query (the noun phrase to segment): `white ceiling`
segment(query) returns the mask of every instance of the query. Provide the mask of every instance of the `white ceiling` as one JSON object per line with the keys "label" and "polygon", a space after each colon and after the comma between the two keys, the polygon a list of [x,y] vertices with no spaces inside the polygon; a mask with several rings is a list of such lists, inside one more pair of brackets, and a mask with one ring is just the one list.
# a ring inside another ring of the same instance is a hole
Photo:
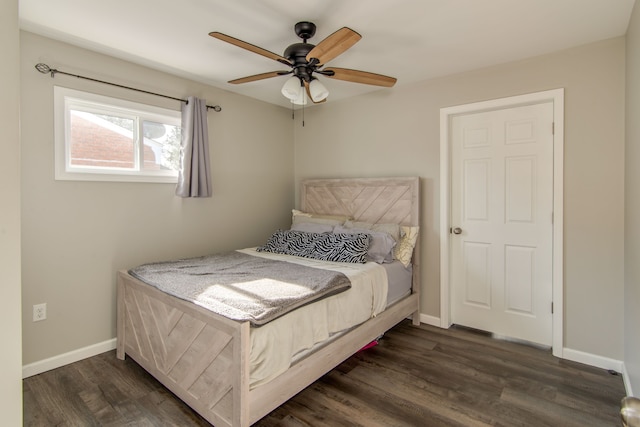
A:
{"label": "white ceiling", "polygon": [[[228,80],[269,71],[288,70],[287,66],[208,36],[210,31],[218,31],[282,55],[287,45],[302,41],[294,34],[293,27],[297,21],[312,21],[318,26],[316,34],[309,42],[315,44],[345,25],[364,36],[355,46],[330,62],[330,66],[355,69],[393,76],[398,79],[396,87],[436,77],[531,57],[625,34],[635,0],[295,0],[109,0],[99,1],[77,0],[20,0],[20,24],[22,29],[282,106],[291,106],[279,91],[287,77],[280,77],[238,85],[227,84]],[[344,82],[321,77],[330,92],[328,102],[376,90],[394,90],[359,84]]]}

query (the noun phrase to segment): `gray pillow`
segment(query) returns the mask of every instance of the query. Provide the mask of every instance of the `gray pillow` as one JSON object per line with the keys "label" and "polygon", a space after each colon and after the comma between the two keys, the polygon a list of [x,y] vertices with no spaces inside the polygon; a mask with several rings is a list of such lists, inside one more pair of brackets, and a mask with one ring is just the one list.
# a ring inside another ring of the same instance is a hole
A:
{"label": "gray pillow", "polygon": [[396,242],[392,236],[387,233],[375,231],[369,229],[349,228],[341,226],[335,226],[333,230],[334,233],[366,234],[371,236],[370,244],[367,253],[369,260],[380,264],[384,262],[391,262],[393,259],[393,250],[396,244]]}
{"label": "gray pillow", "polygon": [[291,225],[291,230],[307,232],[318,233],[329,233],[333,232],[334,225],[309,222],[302,222],[300,223],[295,223]]}
{"label": "gray pillow", "polygon": [[397,243],[401,238],[401,229],[400,225],[391,223],[376,223],[376,224],[358,221],[347,220],[343,225],[348,228],[365,229],[374,231],[379,232],[384,232],[390,234],[394,239]]}

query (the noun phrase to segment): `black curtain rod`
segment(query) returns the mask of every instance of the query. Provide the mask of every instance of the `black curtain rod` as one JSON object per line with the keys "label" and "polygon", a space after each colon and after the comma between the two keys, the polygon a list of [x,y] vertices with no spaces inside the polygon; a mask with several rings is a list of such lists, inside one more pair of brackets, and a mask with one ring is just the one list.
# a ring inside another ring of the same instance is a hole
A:
{"label": "black curtain rod", "polygon": [[[39,63],[35,65],[36,70],[44,74],[50,73],[51,77],[54,78],[56,73],[57,73],[91,81],[105,84],[139,92],[153,95],[157,96],[182,102],[188,103],[188,100],[183,99],[169,96],[139,89],[118,84],[114,83],[91,78],[79,75],[69,73],[50,68],[47,64]],[[219,112],[223,109],[218,105],[210,106],[212,105],[206,105],[207,109],[212,109],[217,112]]]}

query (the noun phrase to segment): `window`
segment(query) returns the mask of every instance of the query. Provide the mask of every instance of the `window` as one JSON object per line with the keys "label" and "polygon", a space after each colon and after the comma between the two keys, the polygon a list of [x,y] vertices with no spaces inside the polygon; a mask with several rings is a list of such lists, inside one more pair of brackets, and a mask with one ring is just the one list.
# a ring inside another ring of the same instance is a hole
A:
{"label": "window", "polygon": [[180,143],[181,139],[180,112],[55,86],[54,92],[55,108],[55,179],[60,180],[125,181],[176,183],[180,166]]}

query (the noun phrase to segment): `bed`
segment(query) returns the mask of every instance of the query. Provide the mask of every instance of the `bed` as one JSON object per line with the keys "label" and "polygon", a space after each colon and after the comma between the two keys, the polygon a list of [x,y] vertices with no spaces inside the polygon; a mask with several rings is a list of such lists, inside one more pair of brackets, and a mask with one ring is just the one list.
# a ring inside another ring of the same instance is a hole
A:
{"label": "bed", "polygon": [[[330,339],[296,355],[285,370],[269,377],[253,380],[252,346],[262,326],[255,328],[250,321],[233,320],[212,312],[201,306],[166,293],[136,278],[128,271],[119,271],[117,277],[117,358],[123,359],[128,355],[182,400],[215,426],[250,426],[405,318],[411,317],[414,324],[419,324],[419,308],[420,246],[418,238],[413,248],[411,262],[411,288],[408,294],[394,297],[373,317],[346,330],[332,335]],[[344,216],[361,223],[376,224],[398,224],[416,229],[419,225],[419,179],[415,177],[403,178],[319,179],[303,180],[300,184],[300,210],[306,214],[322,216],[331,215]],[[294,316],[306,315],[303,310],[316,308],[314,303],[290,312],[278,318],[278,322],[296,322]],[[320,300],[326,302],[347,295],[349,291]]]}

